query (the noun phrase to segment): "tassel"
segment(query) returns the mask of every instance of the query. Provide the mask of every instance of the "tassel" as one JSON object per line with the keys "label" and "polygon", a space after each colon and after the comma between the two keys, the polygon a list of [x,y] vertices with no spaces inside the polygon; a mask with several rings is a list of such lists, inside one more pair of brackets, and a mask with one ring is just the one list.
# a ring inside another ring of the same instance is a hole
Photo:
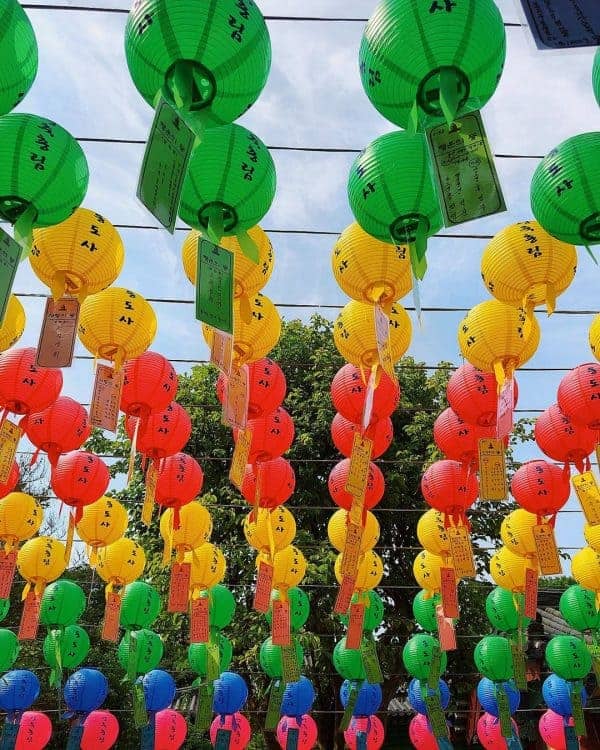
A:
{"label": "tassel", "polygon": [[259,251],[256,244],[246,231],[240,231],[236,234],[236,238],[244,255],[250,260],[256,264],[259,262]]}
{"label": "tassel", "polygon": [[38,214],[37,209],[30,203],[14,224],[14,239],[21,245],[22,249],[21,260],[29,256],[33,243],[33,226]]}
{"label": "tassel", "polygon": [[222,209],[213,206],[208,213],[208,220],[207,233],[209,238],[214,244],[218,245],[223,235],[223,214]]}
{"label": "tassel", "polygon": [[440,81],[440,100],[440,105],[448,126],[450,127],[456,118],[458,112],[460,101],[458,93],[458,88],[456,76],[451,68],[442,67],[439,77]]}
{"label": "tassel", "polygon": [[[66,563],[68,564],[70,560],[73,546],[75,528],[76,520],[76,514],[70,511],[69,516],[67,531],[67,535],[65,547],[65,551],[64,558]],[[79,509],[79,510],[81,514],[81,509]]]}

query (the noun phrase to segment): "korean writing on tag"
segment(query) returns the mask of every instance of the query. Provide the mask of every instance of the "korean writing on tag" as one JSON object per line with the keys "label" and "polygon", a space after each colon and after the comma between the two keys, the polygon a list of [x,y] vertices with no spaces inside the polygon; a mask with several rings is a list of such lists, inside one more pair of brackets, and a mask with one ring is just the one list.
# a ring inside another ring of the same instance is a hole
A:
{"label": "korean writing on tag", "polygon": [[213,329],[213,334],[210,353],[210,362],[213,364],[226,375],[229,376],[232,368],[233,348],[233,337],[229,334]]}
{"label": "korean writing on tag", "polygon": [[551,525],[547,523],[543,523],[535,526],[532,528],[540,570],[543,575],[555,575],[563,573],[554,534],[554,530]]}
{"label": "korean writing on tag", "polygon": [[346,634],[346,648],[352,649],[356,649],[360,648],[362,639],[363,629],[365,614],[365,604],[360,602],[350,604],[349,621]]}
{"label": "korean writing on tag", "polygon": [[231,741],[231,730],[227,729],[219,728],[217,732],[214,746],[215,750],[229,750]]}
{"label": "korean writing on tag", "polygon": [[588,471],[572,477],[572,483],[581,505],[588,524],[593,526],[600,525],[600,490],[597,485],[595,477],[591,471]]}
{"label": "korean writing on tag", "polygon": [[480,439],[478,444],[479,452],[480,480],[480,499],[490,501],[501,501],[507,498],[507,486],[504,445],[500,439]]}
{"label": "korean writing on tag", "polygon": [[346,576],[354,578],[357,574],[361,549],[361,543],[363,531],[362,526],[351,522],[346,528],[346,538],[341,560],[341,570],[342,576]]}
{"label": "korean writing on tag", "polygon": [[444,616],[443,605],[436,605],[436,616],[439,639],[441,650],[446,652],[448,651],[457,649],[457,642],[456,635],[452,619]]}
{"label": "korean writing on tag", "polygon": [[362,641],[360,648],[361,656],[366,675],[367,681],[372,684],[384,682],[378,658],[375,641],[368,639]]}
{"label": "korean writing on tag", "polygon": [[158,472],[153,462],[149,464],[145,479],[145,495],[142,508],[141,519],[143,523],[148,527],[151,523],[154,506],[156,490],[158,479]]}
{"label": "korean writing on tag", "polygon": [[511,642],[511,649],[513,665],[514,679],[516,686],[519,690],[527,690],[527,682],[525,656],[524,652],[519,643]]}
{"label": "korean writing on tag", "polygon": [[241,490],[250,451],[252,440],[252,430],[247,428],[239,432],[232,459],[229,475],[230,480],[237,488]]}
{"label": "korean writing on tag", "polygon": [[209,601],[207,596],[201,596],[198,598],[192,599],[191,603],[190,620],[190,643],[206,643],[209,639],[210,634],[209,625]]}
{"label": "korean writing on tag", "polygon": [[117,428],[121,395],[123,384],[123,371],[116,372],[110,365],[97,364],[92,400],[90,407],[90,421],[92,426],[116,432]]}
{"label": "korean writing on tag", "polygon": [[223,410],[224,422],[234,428],[244,430],[247,424],[249,393],[249,370],[247,365],[244,365],[240,368],[232,367],[227,383],[226,395],[223,406]]}
{"label": "korean writing on tag", "polygon": [[450,127],[446,124],[436,125],[426,130],[427,139],[441,208],[444,218],[444,226],[450,227],[482,217],[506,211],[506,207],[491,151],[481,116],[477,110],[456,118]]}
{"label": "korean writing on tag", "polygon": [[121,596],[111,591],[106,598],[103,626],[100,639],[112,642],[117,642],[119,635],[120,614],[122,602]]}
{"label": "korean writing on tag", "polygon": [[219,643],[210,639],[206,645],[207,651],[207,673],[206,678],[208,682],[212,682],[218,678],[220,674],[220,652]]}
{"label": "korean writing on tag", "polygon": [[[0,326],[4,320],[17,269],[20,263],[22,250],[21,245],[8,235],[4,230],[0,228]],[[8,346],[12,346],[14,342],[10,342]]]}
{"label": "korean writing on tag", "polygon": [[459,618],[459,609],[455,571],[453,568],[441,567],[441,593],[444,615],[449,618]]}
{"label": "korean writing on tag", "polygon": [[526,17],[537,48],[541,50],[574,48],[600,45],[600,7],[596,0],[545,0],[541,2],[537,0],[521,0]]}
{"label": "korean writing on tag", "polygon": [[299,742],[299,729],[292,727],[288,728],[286,742],[286,746],[285,750],[298,750]]}
{"label": "korean writing on tag", "polygon": [[19,441],[22,433],[20,427],[6,418],[0,427],[0,483],[6,483],[10,475],[13,465]]}
{"label": "korean writing on tag", "polygon": [[34,590],[30,590],[25,598],[18,634],[18,640],[35,640],[38,631],[40,614],[41,598]]}
{"label": "korean writing on tag", "polygon": [[353,594],[356,581],[356,577],[343,576],[342,580],[334,606],[334,614],[343,614],[347,612],[350,605]]}
{"label": "korean writing on tag", "polygon": [[429,694],[429,691],[425,698],[428,711],[428,718],[432,728],[433,733],[436,738],[448,736],[448,730],[444,714],[441,705],[440,697],[438,693]]}
{"label": "korean writing on tag", "polygon": [[230,251],[217,245],[203,238],[198,239],[196,295],[196,319],[214,328],[229,334],[233,333],[234,254]]}
{"label": "korean writing on tag", "polygon": [[16,569],[17,551],[18,550],[14,549],[9,552],[0,551],[0,599],[9,599]]}
{"label": "korean writing on tag", "polygon": [[348,476],[345,487],[345,491],[357,498],[363,498],[366,490],[369,474],[370,462],[373,446],[373,441],[355,432],[354,435]]}
{"label": "korean writing on tag", "polygon": [[572,686],[571,696],[572,710],[572,714],[574,721],[576,735],[580,737],[585,737],[587,734],[582,704],[581,691],[583,687],[583,684],[576,681]]}
{"label": "korean writing on tag", "polygon": [[451,526],[446,530],[450,544],[450,549],[455,571],[456,578],[471,577],[476,577],[476,572],[475,565],[469,532],[466,526]]}
{"label": "korean writing on tag", "polygon": [[396,383],[396,374],[394,368],[394,364],[391,353],[390,340],[390,319],[380,307],[379,305],[374,305],[374,321],[379,361],[382,368],[391,379]]}
{"label": "korean writing on tag", "polygon": [[596,679],[597,683],[600,684],[600,645],[596,644],[588,644],[588,649],[592,657],[592,666]]}
{"label": "korean writing on tag", "polygon": [[188,607],[188,602],[191,572],[191,564],[186,562],[181,563],[175,562],[172,566],[171,571],[168,601],[168,612],[186,612]]}
{"label": "korean writing on tag", "polygon": [[347,705],[346,706],[340,724],[340,730],[344,731],[348,728],[354,712],[358,697],[359,691],[355,682],[351,681],[350,684],[350,691],[348,695]]}
{"label": "korean writing on tag", "polygon": [[167,229],[173,234],[180,201],[182,188],[195,139],[195,135],[171,105],[162,98],[158,103],[144,156],[137,189],[137,197],[142,203],[158,220]]}
{"label": "korean writing on tag", "polygon": [[501,389],[498,397],[497,416],[497,428],[496,435],[498,439],[502,441],[512,433],[514,417],[514,378],[511,377],[506,379]]}
{"label": "korean writing on tag", "polygon": [[300,668],[296,656],[296,651],[294,645],[282,646],[281,650],[283,673],[283,679],[286,683],[299,681],[300,677]]}
{"label": "korean writing on tag", "polygon": [[272,605],[272,622],[271,633],[273,645],[287,646],[291,645],[290,601],[275,600]]}
{"label": "korean writing on tag", "polygon": [[538,575],[537,571],[530,568],[526,568],[525,589],[525,603],[524,612],[525,616],[532,619],[536,619],[537,613],[538,587]]}
{"label": "korean writing on tag", "polygon": [[72,297],[63,297],[58,300],[48,297],[46,304],[36,356],[36,364],[41,367],[53,367],[62,368],[71,366],[77,333],[77,327],[79,316],[79,301]]}
{"label": "korean writing on tag", "polygon": [[132,687],[134,725],[138,728],[147,726],[149,722],[148,715],[146,708],[145,695],[143,685],[136,681]]}
{"label": "korean writing on tag", "polygon": [[435,645],[432,651],[429,673],[427,679],[427,685],[429,689],[437,691],[442,667],[442,652],[439,645]]}
{"label": "korean writing on tag", "polygon": [[367,386],[363,408],[361,425],[363,433],[367,429],[371,422],[374,397],[376,386],[376,378],[377,372],[375,368],[372,368],[369,378]]}
{"label": "korean writing on tag", "polygon": [[198,731],[205,731],[210,725],[213,718],[213,713],[212,708],[213,698],[212,683],[210,684],[201,684],[198,691],[198,706],[196,714],[196,718],[194,728]]}
{"label": "korean writing on tag", "polygon": [[286,686],[285,682],[283,680],[279,680],[272,683],[271,687],[269,700],[265,722],[265,730],[274,730],[280,718],[280,709]]}
{"label": "korean writing on tag", "polygon": [[257,579],[253,603],[253,609],[264,614],[269,610],[271,602],[271,594],[273,582],[273,578],[274,570],[273,566],[263,561],[259,563]]}
{"label": "korean writing on tag", "polygon": [[502,737],[511,737],[513,733],[508,695],[502,685],[499,685],[496,689],[496,696],[500,718]]}

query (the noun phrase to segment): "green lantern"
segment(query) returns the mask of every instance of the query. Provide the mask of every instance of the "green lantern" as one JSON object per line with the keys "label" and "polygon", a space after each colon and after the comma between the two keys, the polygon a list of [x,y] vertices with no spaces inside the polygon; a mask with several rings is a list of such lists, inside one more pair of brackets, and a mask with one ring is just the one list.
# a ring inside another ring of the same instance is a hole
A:
{"label": "green lantern", "polygon": [[551,670],[564,680],[582,680],[587,676],[592,666],[592,657],[584,641],[578,637],[567,635],[559,635],[551,639],[547,645],[545,653],[545,659]]}
{"label": "green lantern", "polygon": [[[354,594],[352,598],[352,603],[357,603],[359,600],[365,602],[365,609],[363,625],[363,630],[370,632],[377,629],[382,624],[384,617],[384,605],[380,596],[373,589],[363,594]],[[349,623],[348,613],[345,613],[340,616],[340,621],[347,627]]]}
{"label": "green lantern", "polygon": [[46,662],[52,669],[50,684],[55,685],[60,682],[60,677],[63,668],[74,669],[83,663],[89,651],[90,645],[89,637],[86,631],[78,625],[68,625],[62,630],[52,630],[46,635],[43,645],[43,655]]}
{"label": "green lantern", "polygon": [[513,659],[510,642],[507,638],[500,636],[486,636],[477,644],[474,654],[474,658],[477,668],[482,675],[495,682],[504,682],[513,678],[514,672]]}
{"label": "green lantern", "polygon": [[[287,596],[290,606],[290,629],[296,631],[301,629],[307,622],[310,612],[310,602],[308,597],[304,591],[298,587],[292,587],[287,592]],[[273,589],[271,597],[271,601],[279,601],[281,597],[279,590]],[[265,618],[270,626],[272,623],[272,607],[265,613]]]}
{"label": "green lantern", "polygon": [[7,616],[10,609],[10,599],[0,599],[0,621],[4,620]]}
{"label": "green lantern", "polygon": [[594,60],[593,69],[592,80],[594,93],[597,101],[600,106],[600,47],[596,53]]}
{"label": "green lantern", "polygon": [[423,630],[430,632],[437,632],[437,625],[436,608],[441,602],[441,596],[438,594],[428,597],[425,591],[422,590],[418,592],[413,601],[413,614],[416,621]]}
{"label": "green lantern", "polygon": [[408,640],[404,647],[402,656],[404,665],[407,671],[411,676],[421,680],[428,679],[431,670],[438,658],[440,659],[439,666],[440,664],[439,673],[443,673],[446,669],[447,665],[447,657],[446,652],[441,652],[439,641],[435,638],[427,634],[417,634]]}
{"label": "green lantern", "polygon": [[365,680],[366,674],[360,649],[351,649],[346,647],[346,638],[344,637],[335,645],[333,653],[333,663],[336,670],[344,679],[353,680]]}
{"label": "green lantern", "polygon": [[531,205],[535,217],[545,230],[558,239],[571,244],[588,246],[600,243],[600,132],[588,132],[569,138],[552,150],[539,164],[533,176],[531,186]]}
{"label": "green lantern", "polygon": [[19,104],[31,87],[36,76],[38,67],[38,50],[36,38],[31,24],[27,16],[17,0],[0,0],[0,28],[2,32],[2,37],[0,43],[0,115],[6,114]]}
{"label": "green lantern", "polygon": [[0,118],[0,217],[15,226],[15,237],[23,244],[30,245],[32,227],[50,226],[64,221],[79,207],[87,192],[89,172],[85,155],[77,141],[61,126],[48,119],[29,114],[13,113]]}
{"label": "green lantern", "polygon": [[[272,679],[281,679],[283,675],[282,647],[273,644],[270,637],[263,642],[260,649],[259,658],[261,667],[266,674]],[[292,645],[294,649],[297,663],[301,666],[304,659],[304,651],[298,640],[292,636]]]}
{"label": "green lantern", "polygon": [[427,245],[427,238],[435,234],[443,225],[437,196],[430,173],[429,158],[424,135],[397,131],[378,137],[357,157],[351,168],[348,183],[348,194],[350,206],[356,220],[365,231],[383,242],[409,246],[412,267],[416,278],[423,278],[426,268],[425,254]]}
{"label": "green lantern", "polygon": [[127,630],[143,629],[152,625],[160,612],[161,604],[160,597],[156,590],[151,585],[141,581],[135,581],[125,587],[120,615],[120,625]]}
{"label": "green lantern", "polygon": [[[191,643],[188,648],[188,659],[191,669],[202,677],[206,677],[208,669],[208,651],[206,643]],[[227,671],[231,663],[233,655],[233,651],[231,642],[219,632],[211,633],[211,642],[216,643],[219,649],[220,673]]]}
{"label": "green lantern", "polygon": [[117,651],[118,661],[131,680],[138,675],[143,674],[156,668],[162,658],[164,649],[162,641],[158,634],[151,630],[144,628],[134,631],[127,631],[119,643]]}
{"label": "green lantern", "polygon": [[0,672],[4,672],[10,670],[17,658],[20,650],[20,645],[17,636],[13,631],[3,628],[0,631]]}
{"label": "green lantern", "polygon": [[153,107],[159,92],[182,112],[187,112],[205,128],[231,123],[244,113],[257,99],[266,82],[271,62],[271,48],[269,35],[263,16],[253,0],[223,0],[199,3],[194,0],[142,0],[135,3],[128,17],[125,33],[125,49],[128,67],[135,86],[146,101]]}
{"label": "green lantern", "polygon": [[386,118],[404,129],[417,120],[428,124],[445,119],[450,124],[458,114],[481,108],[495,92],[502,73],[506,52],[506,39],[502,16],[493,0],[433,0],[418,2],[414,0],[381,0],[365,27],[359,55],[360,74],[363,86],[373,106]]}
{"label": "green lantern", "polygon": [[596,606],[596,597],[595,593],[578,585],[572,585],[564,591],[561,596],[559,605],[561,614],[570,627],[581,632],[588,630],[597,631],[600,627],[600,612]]}
{"label": "green lantern", "polygon": [[230,590],[225,586],[221,584],[217,584],[209,589],[209,622],[210,628],[222,629],[228,626],[232,621],[235,614],[236,606],[235,598]]}
{"label": "green lantern", "polygon": [[512,632],[520,628],[526,629],[531,620],[523,615],[524,607],[524,594],[514,593],[500,587],[496,587],[488,594],[485,605],[487,617],[494,628],[503,632]]}
{"label": "green lantern", "polygon": [[53,629],[61,629],[69,625],[73,625],[79,620],[86,608],[86,598],[84,592],[80,586],[71,580],[61,579],[48,585],[44,590],[42,597],[40,609],[40,622],[47,627]]}

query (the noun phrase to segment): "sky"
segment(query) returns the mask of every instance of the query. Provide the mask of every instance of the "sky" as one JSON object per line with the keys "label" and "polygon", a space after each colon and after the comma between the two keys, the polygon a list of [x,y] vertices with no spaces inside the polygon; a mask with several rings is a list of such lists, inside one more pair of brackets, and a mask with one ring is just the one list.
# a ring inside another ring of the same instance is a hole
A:
{"label": "sky", "polygon": [[[270,146],[363,148],[374,138],[395,128],[378,114],[363,92],[358,73],[358,50],[364,22],[268,21],[274,55],[269,80],[257,103],[239,120]],[[38,78],[18,110],[51,117],[80,139],[97,138],[146,139],[154,113],[133,87],[126,66],[123,43],[126,14],[38,9],[27,10],[37,36],[40,55]],[[286,230],[306,229],[337,233],[353,221],[346,197],[346,181],[354,154],[274,151],[278,184],[275,202],[261,225],[270,233],[275,252],[275,269],[265,292],[279,307],[283,318],[308,317],[322,306],[348,302],[334,281],[330,264],[333,236],[286,234]],[[507,64],[497,92],[482,112],[494,153],[539,157],[573,134],[600,129],[600,114],[591,89],[592,50],[538,52],[527,28],[507,28]],[[83,206],[102,213],[115,224],[144,224],[156,229],[120,231],[126,248],[126,264],[117,282],[148,297],[193,301],[193,290],[182,270],[180,251],[185,232],[169,235],[134,197],[144,146],[82,142],[90,167],[90,184]],[[529,366],[567,369],[591,359],[586,333],[593,315],[560,315],[560,309],[595,310],[599,270],[581,250],[579,271],[570,289],[558,301],[558,312],[549,319],[540,314],[541,344]],[[479,263],[485,240],[436,238],[429,240],[429,270],[420,290],[422,307],[470,307],[488,298],[480,278]],[[451,234],[491,235],[510,223],[532,217],[529,201],[529,183],[539,158],[498,158],[496,164],[507,204],[508,212],[456,227]],[[160,329],[152,348],[171,359],[205,360],[208,354],[191,304],[155,304]],[[420,329],[413,316],[414,332],[409,354],[431,365],[443,360],[461,363],[455,330],[465,313],[427,313]],[[367,19],[375,4],[372,0],[262,0],[259,5],[264,14]],[[564,372],[523,372],[518,376],[521,410],[542,410],[555,401],[557,385]],[[88,403],[93,383],[92,362],[78,359],[65,373],[63,393]],[[562,515],[557,528],[560,544],[571,548],[583,545],[583,515]],[[19,345],[37,345],[44,299],[24,299],[29,322]],[[13,288],[17,293],[48,292],[23,262]],[[523,21],[518,0],[497,0],[506,23]],[[94,0],[95,8],[127,8],[126,0]],[[520,451],[519,458],[534,458],[536,451],[529,446]],[[286,303],[311,305],[301,310],[284,307]],[[320,310],[327,317],[335,317],[335,310]],[[77,5],[92,5],[91,0],[77,0]],[[75,354],[88,354],[79,343]],[[190,365],[178,363],[179,371]]]}

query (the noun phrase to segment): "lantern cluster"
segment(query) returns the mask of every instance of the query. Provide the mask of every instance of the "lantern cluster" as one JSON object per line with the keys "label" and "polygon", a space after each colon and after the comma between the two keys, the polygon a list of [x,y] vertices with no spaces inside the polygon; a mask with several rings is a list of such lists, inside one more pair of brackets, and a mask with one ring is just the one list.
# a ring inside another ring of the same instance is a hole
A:
{"label": "lantern cluster", "polygon": [[85,594],[79,585],[70,580],[59,580],[50,584],[44,591],[41,602],[40,622],[49,629],[43,643],[43,658],[51,670],[49,682],[53,688],[62,685],[62,669],[75,669],[83,663],[87,656],[90,646],[90,640],[86,630],[76,623],[85,611],[86,603]]}
{"label": "lantern cluster", "polygon": [[249,721],[241,712],[248,698],[248,688],[243,678],[235,672],[223,671],[214,683],[213,701],[212,708],[217,715],[210,726],[210,739],[214,748],[227,747],[234,749],[245,750],[251,738],[251,729]]}

